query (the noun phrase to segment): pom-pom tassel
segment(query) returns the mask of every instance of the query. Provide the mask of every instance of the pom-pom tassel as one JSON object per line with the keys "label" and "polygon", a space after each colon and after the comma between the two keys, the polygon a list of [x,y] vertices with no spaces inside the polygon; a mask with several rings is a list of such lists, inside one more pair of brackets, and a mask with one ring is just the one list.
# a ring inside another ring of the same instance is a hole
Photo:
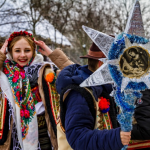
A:
{"label": "pom-pom tassel", "polygon": [[46,81],[53,84],[55,81],[55,74],[51,72],[52,73],[48,73],[45,78]]}
{"label": "pom-pom tassel", "polygon": [[107,113],[108,112],[110,108],[110,104],[109,100],[105,99],[107,98],[100,97],[100,102],[99,100],[98,105],[102,113]]}

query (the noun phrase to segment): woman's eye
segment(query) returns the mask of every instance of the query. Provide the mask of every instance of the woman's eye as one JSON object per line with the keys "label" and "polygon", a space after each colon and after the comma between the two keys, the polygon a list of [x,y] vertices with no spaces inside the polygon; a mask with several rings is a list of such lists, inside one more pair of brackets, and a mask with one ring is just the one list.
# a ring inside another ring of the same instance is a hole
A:
{"label": "woman's eye", "polygon": [[24,51],[26,52],[30,52],[32,50],[28,49],[26,50]]}
{"label": "woman's eye", "polygon": [[15,52],[20,52],[20,50],[15,50]]}

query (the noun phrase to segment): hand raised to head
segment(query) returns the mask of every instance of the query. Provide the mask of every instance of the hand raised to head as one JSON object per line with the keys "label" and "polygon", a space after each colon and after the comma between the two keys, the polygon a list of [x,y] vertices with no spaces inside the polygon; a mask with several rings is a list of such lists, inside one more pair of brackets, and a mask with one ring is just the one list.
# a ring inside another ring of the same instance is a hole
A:
{"label": "hand raised to head", "polygon": [[53,51],[42,41],[36,41],[35,39],[35,44],[36,44],[42,48],[38,50],[40,53],[46,56],[49,56]]}
{"label": "hand raised to head", "polygon": [[7,39],[1,48],[0,51],[5,54],[7,53],[6,50],[8,45],[8,41]]}

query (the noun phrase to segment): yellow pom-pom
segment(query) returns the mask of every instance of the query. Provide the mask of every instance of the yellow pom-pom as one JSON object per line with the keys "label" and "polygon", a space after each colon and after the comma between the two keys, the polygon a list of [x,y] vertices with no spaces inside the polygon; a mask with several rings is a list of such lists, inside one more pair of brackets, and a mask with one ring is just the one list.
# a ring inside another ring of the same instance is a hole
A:
{"label": "yellow pom-pom", "polygon": [[54,73],[48,73],[45,78],[47,82],[53,83],[51,82],[53,82],[55,77]]}

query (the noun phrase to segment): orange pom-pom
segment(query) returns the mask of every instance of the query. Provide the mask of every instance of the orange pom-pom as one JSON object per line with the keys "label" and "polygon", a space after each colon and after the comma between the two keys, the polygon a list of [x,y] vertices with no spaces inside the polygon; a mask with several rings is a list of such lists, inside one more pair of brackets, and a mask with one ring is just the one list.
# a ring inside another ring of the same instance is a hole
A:
{"label": "orange pom-pom", "polygon": [[45,81],[52,83],[53,82],[55,77],[54,73],[49,73],[50,74],[47,74],[45,79],[47,80]]}

